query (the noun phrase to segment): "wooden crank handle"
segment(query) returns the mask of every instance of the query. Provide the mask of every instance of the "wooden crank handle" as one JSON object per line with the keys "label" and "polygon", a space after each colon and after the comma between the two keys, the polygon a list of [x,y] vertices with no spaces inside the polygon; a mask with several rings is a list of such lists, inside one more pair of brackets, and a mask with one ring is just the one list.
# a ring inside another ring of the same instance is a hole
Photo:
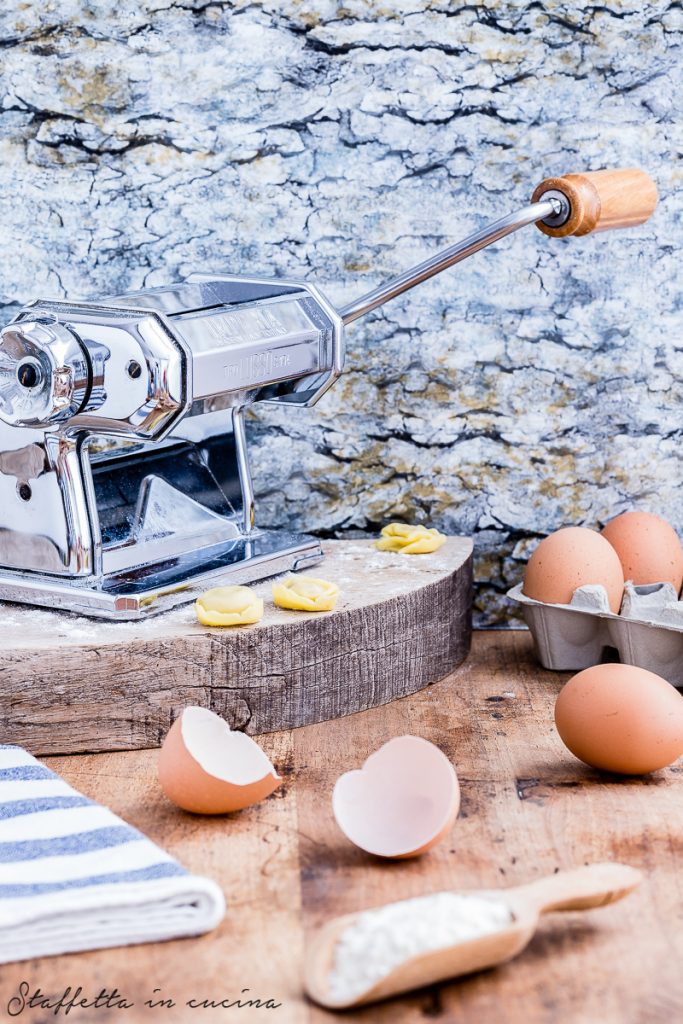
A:
{"label": "wooden crank handle", "polygon": [[560,224],[537,222],[540,230],[550,236],[584,235],[596,231],[634,226],[645,222],[654,211],[658,199],[656,184],[645,171],[636,168],[604,170],[581,173],[572,173],[562,176],[545,179],[533,193],[532,202],[536,202],[549,193],[564,196],[569,204],[569,216]]}

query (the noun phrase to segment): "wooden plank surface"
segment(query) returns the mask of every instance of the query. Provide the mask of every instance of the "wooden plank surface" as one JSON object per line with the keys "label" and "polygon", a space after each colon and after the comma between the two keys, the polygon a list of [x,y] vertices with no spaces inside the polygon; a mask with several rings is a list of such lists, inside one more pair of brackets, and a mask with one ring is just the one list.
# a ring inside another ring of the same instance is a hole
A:
{"label": "wooden plank surface", "polygon": [[[300,992],[300,972],[306,936],[329,916],[428,891],[517,884],[564,867],[605,859],[622,860],[645,870],[643,887],[623,902],[604,909],[548,917],[528,950],[508,966],[338,1018],[371,1024],[423,1024],[431,1020],[464,1024],[671,1024],[683,1020],[683,812],[681,764],[642,780],[619,779],[586,769],[565,750],[553,728],[553,703],[564,677],[537,668],[527,632],[475,634],[472,655],[451,677],[413,696],[355,716],[261,738],[263,745],[287,779],[271,799],[232,818],[204,819],[183,814],[166,803],[155,782],[156,751],[49,758],[48,763],[84,793],[103,802],[165,846],[193,871],[215,877],[225,890],[230,910],[218,931],[198,939],[67,956],[0,967],[0,1015],[22,980],[53,995],[78,984],[89,994],[114,986],[137,1005],[130,1011],[88,1011],[69,1015],[75,1021],[191,1021],[270,1020],[291,1024],[323,1024],[335,1017],[306,1003]],[[449,838],[421,860],[386,863],[371,859],[350,845],[335,827],[329,800],[334,780],[391,737],[410,732],[439,743],[456,765],[462,788],[462,810]],[[283,1003],[278,1010],[191,1010],[181,1004],[190,998],[235,998],[244,990]],[[142,1006],[155,988],[178,1004],[174,1009],[152,1010]],[[17,1019],[43,1023],[56,1018],[28,1009]]]}
{"label": "wooden plank surface", "polygon": [[256,734],[318,722],[373,707],[418,690],[450,673],[468,653],[471,629],[472,540],[451,536],[437,553],[413,556],[377,551],[370,540],[325,541],[325,560],[313,573],[338,584],[341,590],[336,610],[327,614],[286,611],[273,606],[270,579],[253,585],[265,602],[265,615],[259,624],[233,629],[211,629],[198,624],[192,603],[139,622],[108,622],[16,605],[0,604],[0,724],[4,738],[42,754],[135,749],[158,746],[175,716],[187,703],[210,707],[236,728]]}

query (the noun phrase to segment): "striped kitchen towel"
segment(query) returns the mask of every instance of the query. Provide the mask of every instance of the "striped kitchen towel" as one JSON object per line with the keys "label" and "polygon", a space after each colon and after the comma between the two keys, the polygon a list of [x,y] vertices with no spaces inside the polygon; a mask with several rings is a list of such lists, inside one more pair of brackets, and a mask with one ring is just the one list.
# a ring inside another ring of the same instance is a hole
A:
{"label": "striped kitchen towel", "polygon": [[167,853],[106,808],[83,796],[20,747],[0,745],[0,964],[54,954],[203,934],[216,926],[223,918],[225,907],[222,891],[212,880],[191,875]]}

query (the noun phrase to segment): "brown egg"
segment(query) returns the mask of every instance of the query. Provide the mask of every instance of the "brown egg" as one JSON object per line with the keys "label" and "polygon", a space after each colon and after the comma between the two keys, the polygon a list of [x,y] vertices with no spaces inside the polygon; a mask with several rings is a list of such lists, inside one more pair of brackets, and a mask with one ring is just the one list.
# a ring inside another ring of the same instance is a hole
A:
{"label": "brown egg", "polygon": [[616,773],[642,775],[672,764],[683,752],[683,698],[674,687],[661,677],[644,669],[622,664],[603,664],[581,671],[567,682],[560,693],[555,706],[555,722],[562,741],[576,757],[593,767]]}
{"label": "brown egg", "polygon": [[199,707],[190,706],[185,708],[173,724],[162,745],[158,765],[159,782],[166,796],[182,809],[199,814],[224,814],[243,809],[269,796],[283,782],[267,756],[254,740],[240,732],[230,730],[228,724],[215,713]]}
{"label": "brown egg", "polygon": [[637,585],[665,582],[670,582],[679,593],[683,582],[683,547],[673,527],[663,518],[647,512],[632,511],[621,514],[609,522],[601,533],[616,550],[623,568],[624,577]]}
{"label": "brown egg", "polygon": [[596,531],[581,527],[569,527],[558,530],[542,540],[533,553],[527,565],[524,578],[523,591],[525,595],[541,602],[555,604],[569,604],[574,591],[579,587],[590,584],[601,584],[606,590],[610,608],[615,614],[619,614],[624,588],[624,576],[618,556],[609,542]]}

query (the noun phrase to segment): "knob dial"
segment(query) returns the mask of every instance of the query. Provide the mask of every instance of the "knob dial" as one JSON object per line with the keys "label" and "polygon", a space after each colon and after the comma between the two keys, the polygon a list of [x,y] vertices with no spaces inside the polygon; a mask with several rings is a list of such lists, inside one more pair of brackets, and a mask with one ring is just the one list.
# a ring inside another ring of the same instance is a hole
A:
{"label": "knob dial", "polygon": [[86,348],[74,332],[51,318],[16,321],[0,331],[0,419],[13,426],[42,427],[60,423],[77,414],[86,404],[92,385],[92,369]]}

